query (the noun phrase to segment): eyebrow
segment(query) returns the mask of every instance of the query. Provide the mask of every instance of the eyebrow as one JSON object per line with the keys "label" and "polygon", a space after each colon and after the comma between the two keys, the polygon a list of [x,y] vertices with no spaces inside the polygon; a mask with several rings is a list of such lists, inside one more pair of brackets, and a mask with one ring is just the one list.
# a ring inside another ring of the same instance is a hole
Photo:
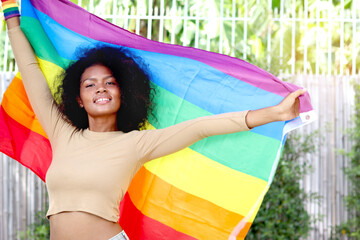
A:
{"label": "eyebrow", "polygon": [[[82,83],[86,81],[94,81],[98,79],[94,78],[90,77],[91,78],[87,78],[85,79],[80,81],[80,83]],[[114,78],[116,78],[112,75],[109,75],[104,78],[102,79]]]}

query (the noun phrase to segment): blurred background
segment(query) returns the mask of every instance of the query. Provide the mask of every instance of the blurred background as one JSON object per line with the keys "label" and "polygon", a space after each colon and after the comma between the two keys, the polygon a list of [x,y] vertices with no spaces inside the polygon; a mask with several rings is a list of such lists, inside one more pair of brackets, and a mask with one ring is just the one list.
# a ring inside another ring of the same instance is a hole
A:
{"label": "blurred background", "polygon": [[[101,0],[74,0],[73,2],[93,13],[111,22],[132,32],[156,41],[193,47],[224,54],[243,59],[268,71],[281,79],[307,88],[312,98],[313,106],[319,117],[316,121],[290,134],[273,183],[269,191],[246,239],[360,239],[360,100],[359,96],[360,42],[360,0]],[[4,155],[0,155],[0,239],[48,239],[48,226],[44,216],[47,206],[47,199],[45,186],[34,174],[13,160]],[[4,20],[0,19],[2,23],[0,34],[0,99],[17,70],[8,40]]]}

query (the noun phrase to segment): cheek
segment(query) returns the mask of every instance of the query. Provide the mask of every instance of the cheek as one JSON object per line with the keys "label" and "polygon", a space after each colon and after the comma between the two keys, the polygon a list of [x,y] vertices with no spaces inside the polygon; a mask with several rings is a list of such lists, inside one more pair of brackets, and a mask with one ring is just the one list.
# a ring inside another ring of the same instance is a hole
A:
{"label": "cheek", "polygon": [[119,104],[120,106],[122,102],[121,96],[121,93],[120,91],[117,97]]}
{"label": "cheek", "polygon": [[121,92],[119,88],[115,89],[114,88],[113,95],[114,96],[116,96],[119,102],[120,101],[121,103],[121,96],[122,96]]}
{"label": "cheek", "polygon": [[80,97],[82,101],[85,101],[91,97],[91,95],[89,91],[89,90],[84,89],[80,89]]}

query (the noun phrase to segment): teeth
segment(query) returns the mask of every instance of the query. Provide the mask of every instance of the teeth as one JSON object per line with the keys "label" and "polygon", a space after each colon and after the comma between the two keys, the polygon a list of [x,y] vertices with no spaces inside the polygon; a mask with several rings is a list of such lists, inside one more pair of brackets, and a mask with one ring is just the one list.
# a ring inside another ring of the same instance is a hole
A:
{"label": "teeth", "polygon": [[95,103],[102,102],[108,101],[107,102],[111,100],[107,98],[98,98],[100,99],[96,99],[95,101]]}

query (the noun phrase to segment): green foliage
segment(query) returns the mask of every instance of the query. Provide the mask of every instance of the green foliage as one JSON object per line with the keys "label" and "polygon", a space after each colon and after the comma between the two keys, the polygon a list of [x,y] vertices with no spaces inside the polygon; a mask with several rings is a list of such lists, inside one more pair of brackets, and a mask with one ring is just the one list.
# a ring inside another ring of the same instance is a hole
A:
{"label": "green foliage", "polygon": [[336,226],[334,235],[331,237],[334,239],[343,239],[345,236],[348,239],[354,239],[360,240],[360,85],[356,84],[354,87],[355,91],[355,112],[354,121],[355,125],[353,129],[351,129],[350,135],[353,142],[352,150],[346,155],[350,158],[350,162],[348,167],[344,169],[346,175],[350,183],[349,194],[345,197],[345,201],[348,212],[349,217],[347,221]]}
{"label": "green foliage", "polygon": [[[314,72],[327,73],[329,60],[332,70],[338,73],[341,69],[352,71],[352,58],[360,54],[360,45],[352,40],[359,35],[360,26],[355,26],[356,37],[352,35],[353,25],[349,23],[341,26],[340,22],[330,23],[321,20],[316,23],[315,18],[326,19],[330,13],[332,18],[339,18],[344,8],[350,10],[354,5],[352,0],[345,0],[343,7],[340,1],[328,1],[308,0],[307,10],[305,14],[305,0],[289,1],[283,1],[273,0],[270,7],[267,0],[236,0],[223,0],[224,6],[222,12],[219,0],[188,0],[188,12],[184,10],[185,0],[164,0],[164,9],[169,8],[172,16],[184,17],[191,16],[196,12],[198,16],[206,18],[201,20],[191,19],[186,19],[186,35],[184,27],[184,20],[178,19],[169,19],[164,21],[164,31],[161,39],[165,42],[171,42],[177,44],[205,49],[215,52],[220,52],[232,55],[235,51],[243,53],[235,57],[249,60],[247,55],[254,55],[258,57],[267,54],[267,49],[270,44],[273,52],[270,56],[281,56],[278,64],[282,65],[282,72],[291,72],[293,63],[296,72],[301,71]],[[155,40],[160,40],[159,20],[152,20],[152,36],[147,36],[147,20],[141,20],[140,34]],[[139,0],[142,4],[135,5],[133,1],[125,1],[139,12],[141,7],[146,15],[148,7],[148,0]],[[283,19],[303,18],[309,21],[278,21],[280,9],[284,9]],[[230,19],[220,19],[221,16],[233,16],[233,14],[241,19],[234,22]],[[160,0],[153,0],[153,6],[160,6]],[[360,59],[355,59],[356,67],[360,66]],[[133,18],[128,25],[135,26]],[[343,40],[344,47],[342,53],[340,47]],[[340,31],[344,32],[342,40]],[[314,41],[320,37],[322,41]],[[332,48],[329,52],[329,42]],[[277,60],[271,58],[271,63]],[[198,34],[195,33],[198,25]],[[130,26],[129,31],[134,31]],[[242,18],[246,15],[246,21]],[[306,55],[306,62],[303,61]],[[271,39],[269,43],[269,34]],[[305,51],[304,45],[307,46]]]}
{"label": "green foliage", "polygon": [[43,216],[45,216],[45,212],[41,211],[36,214],[35,218],[35,222],[33,224],[29,225],[25,231],[21,231],[18,235],[20,239],[35,240],[46,240],[50,239],[50,228],[49,221]]}
{"label": "green foliage", "polygon": [[[6,66],[4,66],[4,64],[5,52],[4,50],[0,51],[0,71],[4,70],[7,71],[14,71],[14,69],[10,69],[9,70],[11,63],[13,68],[15,67],[15,61],[11,47],[9,47],[6,52],[8,56],[7,59]],[[5,46],[6,34],[5,35],[6,29],[6,24],[4,20],[2,22],[0,17],[1,24],[0,29],[0,46]],[[2,14],[1,11],[0,14]]]}
{"label": "green foliage", "polygon": [[311,227],[311,223],[317,219],[309,215],[305,208],[305,203],[310,200],[318,200],[317,194],[308,194],[300,187],[300,181],[310,169],[310,164],[305,161],[299,161],[300,158],[312,153],[315,151],[315,145],[313,141],[314,137],[317,133],[313,133],[305,136],[294,134],[289,137],[284,147],[283,153],[273,182],[269,190],[251,227],[246,239],[270,239],[275,240],[290,239],[295,240],[307,237]]}
{"label": "green foliage", "polygon": [[[221,11],[219,0],[151,0],[153,12],[156,5],[160,10],[161,3],[165,4],[162,8],[170,10],[170,16],[177,16],[178,18],[164,20],[162,32],[160,28],[160,21],[156,19],[151,20],[152,32],[148,34],[148,22],[146,18],[140,20],[138,26],[140,35],[165,42],[205,49],[215,52],[220,52],[248,60],[249,55],[261,57],[267,54],[267,49],[270,44],[273,52],[268,56],[283,56],[278,59],[271,58],[271,63],[280,64],[282,72],[290,72],[294,62],[295,72],[302,71],[314,72],[327,73],[329,59],[334,72],[339,72],[341,67],[345,70],[352,71],[352,58],[355,57],[356,68],[360,67],[360,58],[356,58],[360,53],[360,43],[353,40],[359,37],[360,25],[355,25],[355,36],[353,36],[353,24],[345,22],[343,26],[337,21],[331,24],[321,21],[317,24],[314,20],[318,13],[320,18],[327,19],[330,12],[332,19],[339,19],[344,8],[352,13],[352,8],[357,6],[353,0],[336,0],[330,1],[307,0],[286,1],[272,0],[270,7],[267,0],[223,0],[224,4],[223,11]],[[149,14],[149,0],[108,0],[104,1],[92,0],[94,6],[90,6],[90,0],[71,0],[76,3],[98,15],[118,13],[119,17],[105,19],[121,26],[127,21],[127,29],[135,33],[137,22],[136,18],[122,19],[125,9],[133,8],[133,12],[127,12],[130,16],[139,13],[144,17]],[[303,19],[307,16],[309,22],[297,21],[293,24],[293,20],[277,21],[281,7],[285,12],[283,17],[287,19],[298,18]],[[197,16],[206,17],[201,20],[189,19],[185,20],[179,19],[185,16],[192,16],[198,12]],[[233,14],[240,19],[235,21],[229,20],[218,20],[222,16],[233,16]],[[308,13],[304,12],[306,1],[308,5]],[[341,40],[344,45],[343,51],[340,50]],[[357,10],[355,18],[360,18]],[[342,40],[340,34],[342,30],[344,34]],[[322,38],[320,42],[315,41],[316,38]],[[186,32],[183,26],[186,20]],[[272,38],[268,43],[268,34]],[[304,63],[304,54],[308,57]],[[246,16],[246,24],[242,17]],[[329,51],[329,41],[331,45],[331,51]],[[246,30],[246,39],[243,38]],[[242,52],[238,55],[233,53]],[[307,46],[306,51],[303,44]],[[295,17],[292,10],[294,9]]]}
{"label": "green foliage", "polygon": [[[81,3],[81,7],[86,8],[84,9],[89,9],[90,7],[90,0],[71,0],[71,2],[72,2],[79,5],[79,3]],[[100,1],[101,0],[94,0],[93,3],[94,7],[97,7],[99,5]]]}

